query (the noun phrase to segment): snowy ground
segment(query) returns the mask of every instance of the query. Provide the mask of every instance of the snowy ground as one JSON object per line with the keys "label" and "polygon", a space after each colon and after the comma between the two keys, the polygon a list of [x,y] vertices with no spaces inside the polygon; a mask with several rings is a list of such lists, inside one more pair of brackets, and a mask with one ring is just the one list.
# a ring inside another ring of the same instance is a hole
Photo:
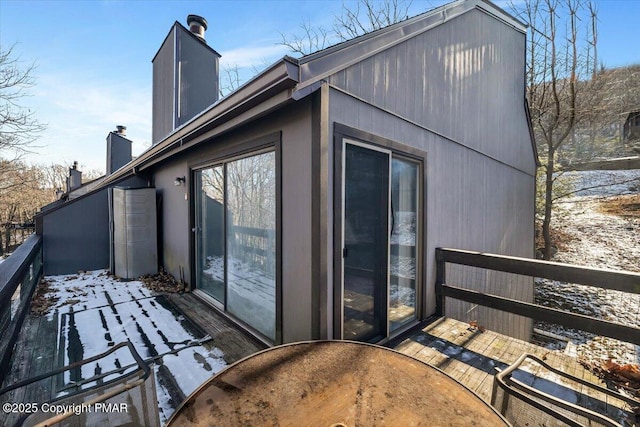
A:
{"label": "snowy ground", "polygon": [[[52,319],[57,315],[59,327],[58,339],[65,364],[81,359],[85,359],[108,350],[116,343],[130,340],[142,358],[150,361],[156,376],[156,389],[161,423],[165,423],[180,402],[175,402],[171,388],[162,372],[168,369],[183,394],[188,395],[209,378],[226,366],[221,350],[205,344],[208,338],[196,326],[172,309],[166,298],[147,289],[140,281],[119,282],[104,271],[94,271],[76,275],[52,276],[45,277],[51,286],[50,298],[58,300],[47,315]],[[115,354],[110,358],[102,359],[94,365],[85,365],[80,374],[85,379],[100,371],[104,372],[129,363],[134,360],[118,360]]]}
{"label": "snowy ground", "polygon": [[[596,172],[572,172],[580,188],[595,186],[610,182],[622,182],[614,186],[594,188],[581,192],[577,196],[556,205],[554,224],[556,230],[566,233],[570,238],[554,257],[554,261],[600,268],[640,272],[640,216],[625,217],[599,212],[598,205],[603,197],[608,197],[612,194],[628,194],[640,191],[640,171]],[[588,287],[560,283],[537,279],[536,300],[548,306],[580,312],[584,314],[629,325],[640,326],[640,296]],[[590,361],[611,358],[620,363],[639,363],[639,351],[635,346],[581,332],[550,325],[538,324],[537,327],[566,337],[576,344],[578,355]]]}

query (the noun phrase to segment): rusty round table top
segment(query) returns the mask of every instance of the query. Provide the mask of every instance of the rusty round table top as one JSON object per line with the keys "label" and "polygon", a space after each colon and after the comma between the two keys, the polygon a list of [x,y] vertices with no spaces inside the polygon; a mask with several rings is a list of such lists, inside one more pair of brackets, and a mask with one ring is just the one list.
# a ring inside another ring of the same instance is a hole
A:
{"label": "rusty round table top", "polygon": [[379,346],[345,341],[318,341],[279,346],[256,354],[240,361],[217,374],[195,391],[178,409],[169,421],[167,426],[321,426],[325,427],[382,426],[490,426],[509,425],[494,409],[465,387],[437,369],[403,354]]}

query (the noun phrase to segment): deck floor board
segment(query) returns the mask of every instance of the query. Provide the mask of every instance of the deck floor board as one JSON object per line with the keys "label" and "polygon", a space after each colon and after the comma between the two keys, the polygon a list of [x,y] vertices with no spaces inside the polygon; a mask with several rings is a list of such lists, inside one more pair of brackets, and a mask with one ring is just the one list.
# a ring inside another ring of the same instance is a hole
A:
{"label": "deck floor board", "polygon": [[241,359],[264,349],[267,347],[256,339],[241,331],[241,328],[230,321],[217,312],[195,295],[191,293],[186,293],[182,294],[171,294],[169,299],[176,307],[196,323],[209,335],[213,338],[211,344],[219,349],[223,352],[226,363],[231,364]]}
{"label": "deck floor board", "polygon": [[[441,370],[461,383],[474,392],[487,403],[491,401],[495,368],[503,369],[512,364],[524,353],[532,354],[542,359],[551,366],[576,377],[584,379],[594,384],[603,385],[599,379],[581,365],[576,357],[559,350],[550,350],[527,342],[490,331],[481,331],[467,323],[448,318],[440,318],[415,332],[393,347],[395,350],[418,359]],[[606,407],[610,415],[620,408],[625,408],[624,402],[602,394],[572,381],[561,378],[534,362],[524,361],[516,377],[526,384],[539,389],[561,388],[566,395],[575,394],[577,401],[594,403]]]}
{"label": "deck floor board", "polygon": [[[580,365],[575,357],[560,351],[553,351],[490,331],[484,331],[463,322],[448,318],[439,318],[411,334],[392,347],[396,350],[440,369],[470,389],[490,404],[495,368],[503,369],[514,362],[524,353],[530,353],[542,358],[551,365],[577,377],[586,379],[596,384],[601,384],[600,380]],[[203,344],[217,347],[223,352],[226,363],[230,364],[266,348],[265,344],[241,330],[239,326],[212,308],[196,295],[189,293],[167,295],[171,304],[200,327],[212,340]],[[4,385],[11,384],[52,370],[60,366],[56,349],[60,346],[57,342],[59,324],[57,315],[48,316],[27,316],[14,351],[13,365]],[[10,397],[12,402],[44,402],[51,398],[54,383],[50,380],[26,390],[20,389]],[[533,363],[523,366],[521,376],[525,382],[551,386],[555,383],[547,378],[536,379],[536,374],[543,373],[539,365]],[[606,398],[586,391],[580,399],[596,398],[603,401],[606,406],[620,407],[620,403],[611,398]],[[572,386],[579,395],[580,386]]]}

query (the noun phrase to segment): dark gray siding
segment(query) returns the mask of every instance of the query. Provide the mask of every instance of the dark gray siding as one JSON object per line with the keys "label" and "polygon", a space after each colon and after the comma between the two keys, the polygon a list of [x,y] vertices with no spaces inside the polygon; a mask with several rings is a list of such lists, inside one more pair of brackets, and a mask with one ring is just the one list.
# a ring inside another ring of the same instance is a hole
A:
{"label": "dark gray siding", "polygon": [[218,100],[219,91],[218,76],[218,56],[200,41],[180,28],[178,33],[179,77],[178,107],[176,128],[188,121]]}
{"label": "dark gray siding", "polygon": [[153,118],[152,143],[155,144],[171,133],[175,129],[186,123],[218,100],[219,92],[218,72],[219,64],[219,54],[198,39],[180,24],[176,23],[171,30],[153,60]]}
{"label": "dark gray siding", "polygon": [[175,44],[174,40],[177,29],[175,25],[165,40],[153,61],[153,82],[152,105],[152,144],[156,143],[166,136],[173,130],[174,124],[175,98],[174,99],[175,65]]}
{"label": "dark gray siding", "polygon": [[[75,273],[79,270],[109,269],[109,251],[110,253],[108,192],[106,188],[91,194],[70,201],[59,207],[51,209],[41,214],[42,224],[44,264],[44,274],[48,275],[67,274]],[[146,181],[137,177],[133,177],[117,184],[121,186],[146,186]]]}
{"label": "dark gray siding", "polygon": [[[213,138],[194,149],[160,165],[154,173],[154,184],[162,198],[161,222],[163,261],[165,269],[178,278],[183,270],[187,282],[191,283],[192,274],[190,261],[191,241],[191,229],[190,218],[192,206],[190,188],[190,170],[245,151],[249,143],[280,133],[281,137],[281,181],[282,219],[281,223],[282,271],[283,343],[311,339],[313,335],[312,326],[312,260],[311,247],[312,243],[311,212],[311,99],[305,99],[291,106],[270,114],[230,133]],[[176,187],[173,182],[177,176],[187,176],[187,186]]]}
{"label": "dark gray siding", "polygon": [[107,137],[107,157],[106,174],[108,175],[114,172],[132,160],[131,141],[114,132],[110,132]]}
{"label": "dark gray siding", "polygon": [[[426,269],[425,300],[423,315],[429,315],[435,313],[435,247],[449,247],[528,257],[533,257],[534,176],[528,174],[410,123],[333,89],[330,93],[330,123],[338,122],[362,130],[414,147],[427,152],[426,167],[427,187],[425,192],[427,203],[426,241],[422,262]],[[487,316],[467,320],[479,320],[485,327],[515,336],[526,338],[530,335],[530,322],[508,322],[501,318]],[[521,289],[503,289],[507,296],[521,297],[530,302],[533,296],[532,284]],[[330,195],[327,200],[329,211],[333,213],[333,202]],[[329,245],[333,250],[333,238],[329,236]],[[455,312],[449,311],[450,316],[455,317]],[[332,221],[327,229],[334,228]]]}

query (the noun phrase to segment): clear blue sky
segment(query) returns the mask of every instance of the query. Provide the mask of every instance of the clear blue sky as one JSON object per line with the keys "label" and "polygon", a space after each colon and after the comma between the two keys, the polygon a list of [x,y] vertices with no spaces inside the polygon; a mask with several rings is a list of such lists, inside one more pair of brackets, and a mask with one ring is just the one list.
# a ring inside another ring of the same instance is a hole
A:
{"label": "clear blue sky", "polygon": [[[27,157],[30,162],[71,164],[76,159],[83,169],[105,170],[105,137],[120,124],[128,126],[128,135],[134,142],[134,155],[139,154],[150,145],[151,129],[151,60],[176,19],[185,25],[186,16],[191,13],[204,16],[210,25],[206,35],[208,44],[222,54],[221,65],[238,64],[246,75],[287,54],[286,49],[276,44],[281,40],[280,33],[294,34],[302,22],[330,27],[335,14],[339,14],[342,4],[340,0],[310,1],[121,1],[113,0],[91,1],[34,1],[0,0],[0,43],[4,49],[16,43],[15,51],[26,65],[35,61],[37,84],[22,104],[37,111],[38,118],[49,125],[38,142],[37,154]],[[640,35],[640,0],[599,0],[599,57],[607,68],[640,63],[640,50],[637,46]],[[414,15],[440,5],[443,1],[414,0],[409,14]],[[501,6],[507,2],[496,1]]]}

